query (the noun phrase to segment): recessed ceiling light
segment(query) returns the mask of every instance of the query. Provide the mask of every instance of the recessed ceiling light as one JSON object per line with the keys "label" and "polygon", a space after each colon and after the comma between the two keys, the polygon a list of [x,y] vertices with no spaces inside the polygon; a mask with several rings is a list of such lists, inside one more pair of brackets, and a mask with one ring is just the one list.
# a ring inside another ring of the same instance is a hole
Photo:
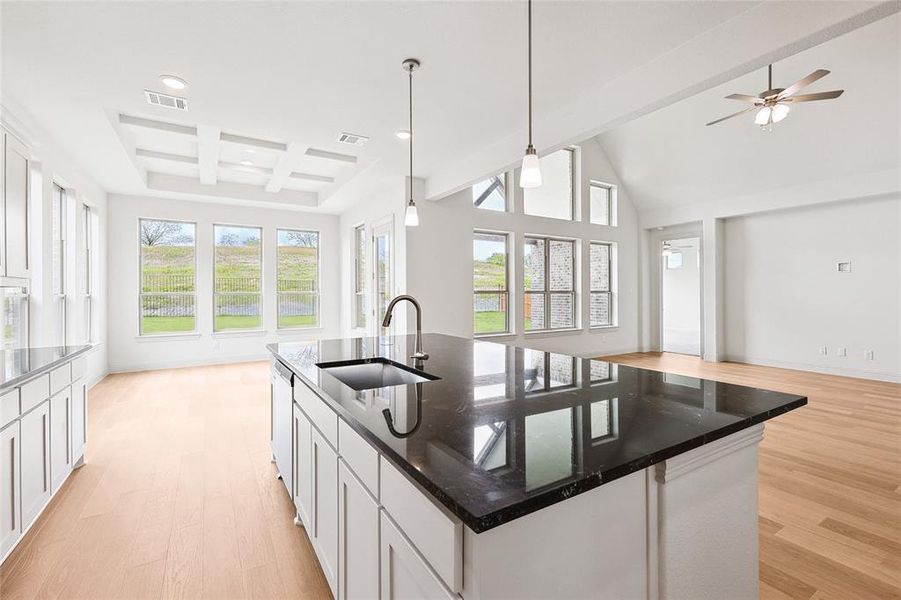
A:
{"label": "recessed ceiling light", "polygon": [[245,166],[251,166],[253,165],[252,161],[248,160],[242,160],[240,164],[241,164]]}
{"label": "recessed ceiling light", "polygon": [[395,134],[398,139],[406,140],[410,138],[411,136],[410,131],[405,129],[401,129],[396,131]]}
{"label": "recessed ceiling light", "polygon": [[174,90],[182,90],[186,88],[188,84],[185,80],[173,75],[164,75],[159,76],[160,81],[167,87]]}

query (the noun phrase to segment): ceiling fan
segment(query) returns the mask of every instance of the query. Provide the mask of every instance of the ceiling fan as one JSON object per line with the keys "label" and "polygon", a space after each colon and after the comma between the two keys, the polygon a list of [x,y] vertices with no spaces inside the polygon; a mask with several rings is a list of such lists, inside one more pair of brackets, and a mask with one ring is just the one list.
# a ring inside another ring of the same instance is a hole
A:
{"label": "ceiling fan", "polygon": [[713,125],[751,111],[757,110],[754,122],[762,128],[772,130],[772,124],[782,120],[788,115],[791,103],[805,102],[833,99],[839,97],[845,90],[838,90],[797,95],[799,91],[827,75],[831,72],[824,69],[818,69],[806,77],[785,88],[773,88],[772,77],[773,67],[771,63],[768,67],[768,89],[756,96],[741,94],[731,94],[725,98],[751,103],[753,106],[719,119],[709,122],[706,126]]}

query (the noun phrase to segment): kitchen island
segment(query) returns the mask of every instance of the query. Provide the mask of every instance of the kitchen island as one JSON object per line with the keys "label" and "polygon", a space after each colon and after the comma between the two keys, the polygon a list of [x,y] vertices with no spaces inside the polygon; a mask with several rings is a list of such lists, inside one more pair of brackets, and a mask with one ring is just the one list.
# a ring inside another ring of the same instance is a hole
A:
{"label": "kitchen island", "polygon": [[413,362],[414,336],[346,339],[272,345],[272,446],[277,468],[297,507],[297,523],[305,526],[333,592],[339,598],[463,597],[468,598],[756,598],[758,594],[757,535],[757,449],[765,420],[807,404],[801,397],[445,335],[426,334],[422,341],[429,360]]}

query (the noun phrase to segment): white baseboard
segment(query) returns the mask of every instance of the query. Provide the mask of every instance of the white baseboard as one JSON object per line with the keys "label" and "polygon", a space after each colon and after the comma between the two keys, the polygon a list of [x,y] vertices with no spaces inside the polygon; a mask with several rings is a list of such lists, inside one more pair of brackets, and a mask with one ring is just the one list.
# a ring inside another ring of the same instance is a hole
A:
{"label": "white baseboard", "polygon": [[732,362],[743,363],[789,369],[807,371],[825,374],[901,383],[901,374],[895,374],[841,367],[818,365],[788,361],[775,360],[730,354],[726,356],[721,360]]}
{"label": "white baseboard", "polygon": [[268,351],[243,355],[215,357],[209,357],[193,359],[178,359],[128,364],[110,364],[109,373],[122,373],[199,366],[240,363],[267,360],[272,356]]}

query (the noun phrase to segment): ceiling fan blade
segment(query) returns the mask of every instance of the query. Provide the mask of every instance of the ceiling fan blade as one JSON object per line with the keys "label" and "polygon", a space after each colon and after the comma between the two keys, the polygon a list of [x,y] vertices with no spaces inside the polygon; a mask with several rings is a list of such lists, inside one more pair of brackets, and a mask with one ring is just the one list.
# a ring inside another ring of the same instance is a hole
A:
{"label": "ceiling fan blade", "polygon": [[784,98],[783,101],[795,103],[798,102],[805,102],[837,98],[843,94],[844,90],[833,90],[835,91],[830,91],[815,93],[801,95]]}
{"label": "ceiling fan blade", "polygon": [[806,77],[798,81],[782,91],[777,96],[777,98],[781,99],[794,94],[830,73],[830,71],[823,69],[818,69]]}
{"label": "ceiling fan blade", "polygon": [[742,94],[732,94],[724,98],[748,102],[754,103],[755,104],[762,100],[758,97]]}
{"label": "ceiling fan blade", "polygon": [[738,116],[745,113],[757,109],[756,105],[751,107],[747,108],[735,113],[708,123],[705,125],[708,126],[713,125],[734,117]]}

